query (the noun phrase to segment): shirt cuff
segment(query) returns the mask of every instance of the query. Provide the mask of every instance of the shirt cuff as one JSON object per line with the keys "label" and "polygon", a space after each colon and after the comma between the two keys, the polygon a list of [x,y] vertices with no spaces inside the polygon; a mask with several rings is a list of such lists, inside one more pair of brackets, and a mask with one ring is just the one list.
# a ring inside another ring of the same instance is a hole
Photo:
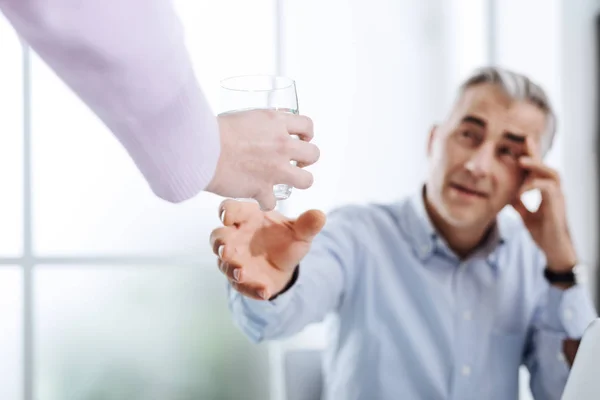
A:
{"label": "shirt cuff", "polygon": [[237,322],[242,329],[253,341],[258,342],[264,338],[268,327],[277,324],[283,312],[292,300],[294,298],[295,286],[290,287],[290,289],[273,300],[257,300],[244,296],[234,289],[228,283],[229,300],[230,308]]}
{"label": "shirt cuff", "polygon": [[120,127],[116,127],[117,135],[152,189],[157,196],[171,202],[179,202],[189,199],[205,189],[212,179],[215,172],[220,153],[220,136],[217,119],[213,113],[197,82],[193,71],[189,71],[189,77],[175,98],[159,112],[141,119],[136,118],[128,121]]}
{"label": "shirt cuff", "polygon": [[550,286],[548,295],[548,299],[546,319],[546,325],[553,330],[560,332],[565,332],[568,338],[575,339],[580,339],[588,325],[598,316],[586,286],[579,284],[565,290]]}

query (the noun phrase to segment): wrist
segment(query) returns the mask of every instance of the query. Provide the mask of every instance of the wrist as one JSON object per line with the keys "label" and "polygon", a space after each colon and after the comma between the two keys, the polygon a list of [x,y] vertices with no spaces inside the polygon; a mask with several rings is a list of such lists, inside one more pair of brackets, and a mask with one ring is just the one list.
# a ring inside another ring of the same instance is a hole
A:
{"label": "wrist", "polygon": [[561,290],[566,290],[576,285],[585,283],[587,279],[586,274],[585,266],[581,264],[577,264],[568,270],[558,271],[554,271],[547,267],[544,271],[544,276],[550,285]]}
{"label": "wrist", "polygon": [[562,250],[554,251],[550,254],[546,253],[547,268],[552,271],[558,273],[571,271],[578,263],[578,259],[573,248],[569,246],[569,248]]}
{"label": "wrist", "polygon": [[223,178],[222,174],[224,170],[223,159],[226,152],[224,149],[226,146],[223,140],[223,131],[230,128],[227,122],[221,115],[217,116],[217,120],[219,139],[218,137],[219,149],[218,156],[216,160],[215,172],[213,174],[211,179],[204,190],[207,192],[226,197],[231,197],[224,194],[226,191],[222,182]]}
{"label": "wrist", "polygon": [[289,290],[296,282],[298,278],[299,274],[299,265],[297,265],[294,269],[292,274],[286,285],[279,291],[276,294],[269,298],[269,302],[274,300],[279,296],[283,294]]}

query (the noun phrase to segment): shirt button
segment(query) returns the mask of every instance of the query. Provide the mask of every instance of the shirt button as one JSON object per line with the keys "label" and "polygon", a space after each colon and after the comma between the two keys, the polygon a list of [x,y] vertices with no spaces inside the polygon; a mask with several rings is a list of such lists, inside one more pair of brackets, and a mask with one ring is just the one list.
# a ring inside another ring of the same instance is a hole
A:
{"label": "shirt button", "polygon": [[573,315],[572,309],[568,308],[564,311],[564,318],[568,321],[572,319]]}
{"label": "shirt button", "polygon": [[471,372],[471,368],[467,365],[466,365],[462,367],[462,375],[467,377],[470,376]]}
{"label": "shirt button", "polygon": [[562,352],[558,352],[560,353],[557,353],[557,357],[558,361],[562,362],[566,362],[566,359],[563,353]]}
{"label": "shirt button", "polygon": [[464,311],[463,315],[463,319],[467,321],[470,321],[472,319],[472,315],[471,311]]}
{"label": "shirt button", "polygon": [[430,247],[427,245],[423,245],[421,248],[421,252],[423,256],[426,256],[430,250]]}

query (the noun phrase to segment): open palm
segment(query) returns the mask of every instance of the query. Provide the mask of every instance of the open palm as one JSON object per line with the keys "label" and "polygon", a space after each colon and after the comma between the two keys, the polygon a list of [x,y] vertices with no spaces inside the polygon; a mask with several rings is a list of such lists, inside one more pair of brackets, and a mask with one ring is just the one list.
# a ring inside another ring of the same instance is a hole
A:
{"label": "open palm", "polygon": [[322,228],[325,222],[325,216],[321,211],[312,210],[305,212],[297,219],[289,219],[277,212],[262,212],[257,204],[228,200],[223,203],[220,212],[224,226],[213,231],[211,235],[211,243],[213,250],[219,257],[218,263],[220,269],[228,278],[235,289],[250,297],[258,299],[267,299],[279,292],[288,284],[300,260],[308,253],[312,240]]}

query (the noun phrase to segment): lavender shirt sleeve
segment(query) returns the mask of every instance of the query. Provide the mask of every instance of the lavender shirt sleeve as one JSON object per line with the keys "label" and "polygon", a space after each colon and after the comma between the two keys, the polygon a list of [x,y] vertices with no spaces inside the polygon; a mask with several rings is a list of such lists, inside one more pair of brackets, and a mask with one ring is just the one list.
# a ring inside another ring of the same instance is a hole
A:
{"label": "lavender shirt sleeve", "polygon": [[156,195],[171,202],[183,201],[203,190],[210,181],[215,171],[220,149],[217,121],[196,79],[184,41],[183,30],[171,0],[0,0],[0,8],[19,34],[73,91],[82,99],[113,133],[126,149]]}

